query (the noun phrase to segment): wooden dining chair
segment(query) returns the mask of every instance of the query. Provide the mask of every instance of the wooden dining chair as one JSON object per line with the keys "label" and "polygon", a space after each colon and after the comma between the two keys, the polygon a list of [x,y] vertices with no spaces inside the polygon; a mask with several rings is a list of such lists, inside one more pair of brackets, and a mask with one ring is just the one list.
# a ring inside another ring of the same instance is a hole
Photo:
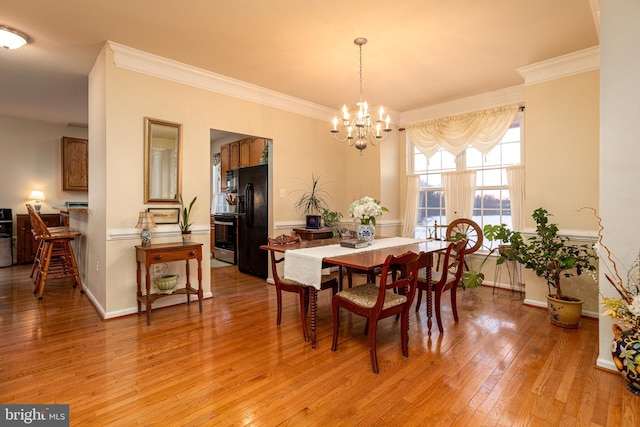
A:
{"label": "wooden dining chair", "polygon": [[[305,342],[309,340],[307,328],[307,315],[309,304],[309,289],[310,285],[282,278],[278,275],[277,264],[284,262],[284,255],[276,259],[276,252],[271,250],[271,265],[273,278],[276,290],[277,310],[277,319],[276,323],[279,327],[281,323],[282,311],[282,291],[293,292],[299,294],[299,301],[301,317],[301,324]],[[282,234],[275,238],[268,238],[268,245],[286,245],[300,242],[301,238],[297,234],[295,237]],[[321,290],[332,289],[333,296],[338,292],[338,278],[336,274],[333,274],[321,282]]]}
{"label": "wooden dining chair", "polygon": [[[425,267],[426,257],[424,253],[417,254],[412,252],[408,252],[399,256],[388,255],[382,268],[380,284],[371,283],[346,289],[339,292],[332,298],[333,324],[333,330],[332,351],[337,351],[339,324],[340,326],[340,307],[367,318],[367,331],[372,370],[375,374],[379,372],[376,344],[376,339],[378,320],[399,314],[401,318],[401,343],[403,356],[408,357],[408,348],[409,312],[415,294],[418,272],[420,268]],[[395,280],[389,280],[391,269],[396,269],[400,274]],[[397,289],[397,293],[391,290]]]}
{"label": "wooden dining chair", "polygon": [[36,239],[42,246],[37,258],[37,268],[35,280],[34,293],[42,300],[46,282],[50,279],[56,279],[69,277],[73,279],[73,287],[79,287],[81,292],[83,292],[81,280],[71,242],[73,240],[81,234],[72,230],[66,231],[58,229],[55,233],[50,231],[44,222],[34,210],[32,214],[29,209],[31,225]]}
{"label": "wooden dining chair", "polygon": [[427,282],[426,273],[426,269],[421,270],[418,275],[417,286],[417,300],[415,310],[418,313],[420,307],[423,291],[428,292],[433,292],[436,317],[437,322],[440,333],[443,333],[443,326],[441,316],[441,301],[444,291],[451,290],[451,306],[455,322],[458,323],[458,317],[456,299],[456,290],[460,283],[464,268],[464,259],[467,242],[463,239],[448,245],[444,255],[442,265],[437,271],[433,271],[430,284]]}

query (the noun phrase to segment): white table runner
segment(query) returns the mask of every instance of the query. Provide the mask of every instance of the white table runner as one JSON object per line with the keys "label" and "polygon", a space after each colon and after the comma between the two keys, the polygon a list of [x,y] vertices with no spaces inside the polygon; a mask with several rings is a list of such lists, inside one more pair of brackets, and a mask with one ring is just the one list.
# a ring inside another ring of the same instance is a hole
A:
{"label": "white table runner", "polygon": [[313,286],[319,290],[321,286],[322,276],[322,260],[327,257],[331,257],[391,247],[425,242],[427,240],[399,237],[375,239],[369,247],[359,249],[343,247],[338,244],[291,250],[285,251],[284,272],[285,279],[291,280]]}

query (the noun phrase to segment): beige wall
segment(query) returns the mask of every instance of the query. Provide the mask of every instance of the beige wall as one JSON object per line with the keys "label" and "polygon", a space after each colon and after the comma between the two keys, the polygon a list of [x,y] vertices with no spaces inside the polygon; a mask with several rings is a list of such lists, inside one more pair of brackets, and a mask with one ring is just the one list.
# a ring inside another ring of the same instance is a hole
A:
{"label": "beige wall", "polygon": [[[193,240],[204,243],[204,254],[209,253],[210,142],[209,129],[216,129],[268,138],[273,141],[273,151],[270,159],[272,204],[271,235],[282,233],[281,229],[276,230],[274,224],[281,222],[301,221],[301,215],[293,208],[297,196],[292,190],[304,188],[313,174],[322,176],[333,197],[330,205],[346,214],[349,202],[366,194],[381,198],[381,171],[395,179],[398,174],[397,136],[391,137],[383,145],[395,161],[380,165],[380,148],[370,148],[360,157],[354,148],[336,142],[328,130],[328,122],[310,118],[116,67],[111,50],[106,48],[92,73],[90,87],[97,95],[91,99],[91,108],[100,112],[90,118],[90,129],[98,129],[95,139],[101,141],[101,149],[106,155],[103,163],[104,179],[98,181],[97,192],[104,193],[104,225],[99,214],[95,219],[96,233],[89,244],[93,257],[89,265],[105,266],[96,275],[95,292],[106,315],[110,316],[130,313],[135,307],[135,261],[132,247],[140,242],[135,233],[129,238],[109,239],[110,234],[133,227],[138,212],[149,206],[143,203],[143,122],[145,116],[183,123],[183,168],[182,191],[187,199],[197,194],[198,200],[192,213],[196,228],[204,231],[193,235]],[[393,199],[389,207],[395,219],[399,213],[398,198],[393,189],[394,181],[389,179],[384,189]],[[203,280],[205,292],[210,292],[209,258],[203,261]],[[153,242],[176,241],[178,237],[153,237]],[[284,190],[285,197],[280,197],[280,190]],[[178,273],[181,266],[174,266]]]}

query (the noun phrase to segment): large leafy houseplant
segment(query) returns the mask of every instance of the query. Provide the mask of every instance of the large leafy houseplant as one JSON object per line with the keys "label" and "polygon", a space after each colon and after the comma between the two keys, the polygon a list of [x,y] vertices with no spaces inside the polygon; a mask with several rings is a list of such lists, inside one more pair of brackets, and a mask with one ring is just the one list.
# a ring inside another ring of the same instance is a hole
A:
{"label": "large leafy houseplant", "polygon": [[536,222],[536,234],[525,241],[513,242],[509,258],[518,262],[546,281],[548,289],[547,306],[550,322],[555,325],[567,328],[577,328],[580,324],[583,300],[564,294],[561,287],[562,278],[581,274],[586,271],[593,271],[597,268],[590,262],[597,257],[586,244],[578,245],[571,243],[569,238],[558,234],[558,226],[548,221],[550,215],[544,208],[538,208],[533,212],[532,216]]}
{"label": "large leafy houseplant", "polygon": [[510,257],[519,262],[526,268],[532,270],[539,277],[543,278],[547,283],[549,295],[553,296],[551,288],[555,289],[555,296],[559,299],[571,300],[574,298],[563,295],[561,284],[561,278],[576,275],[580,275],[585,271],[593,271],[597,268],[590,261],[597,259],[586,244],[578,245],[570,243],[570,238],[558,234],[559,229],[557,225],[549,222],[549,213],[544,208],[538,208],[533,212],[532,216],[536,222],[536,234],[525,241],[521,240],[513,242]]}

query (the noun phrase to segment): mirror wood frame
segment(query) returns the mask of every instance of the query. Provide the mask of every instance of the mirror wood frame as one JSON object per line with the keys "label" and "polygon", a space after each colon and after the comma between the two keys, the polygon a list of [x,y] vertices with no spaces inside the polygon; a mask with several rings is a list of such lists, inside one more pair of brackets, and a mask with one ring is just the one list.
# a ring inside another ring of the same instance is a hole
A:
{"label": "mirror wood frame", "polygon": [[[179,203],[179,195],[181,191],[182,169],[182,124],[173,122],[145,117],[144,122],[144,203]],[[164,160],[164,167],[154,154],[154,150],[159,154],[165,151]],[[166,190],[162,190],[163,184],[159,181],[165,181]],[[164,175],[165,179],[160,179]]]}

